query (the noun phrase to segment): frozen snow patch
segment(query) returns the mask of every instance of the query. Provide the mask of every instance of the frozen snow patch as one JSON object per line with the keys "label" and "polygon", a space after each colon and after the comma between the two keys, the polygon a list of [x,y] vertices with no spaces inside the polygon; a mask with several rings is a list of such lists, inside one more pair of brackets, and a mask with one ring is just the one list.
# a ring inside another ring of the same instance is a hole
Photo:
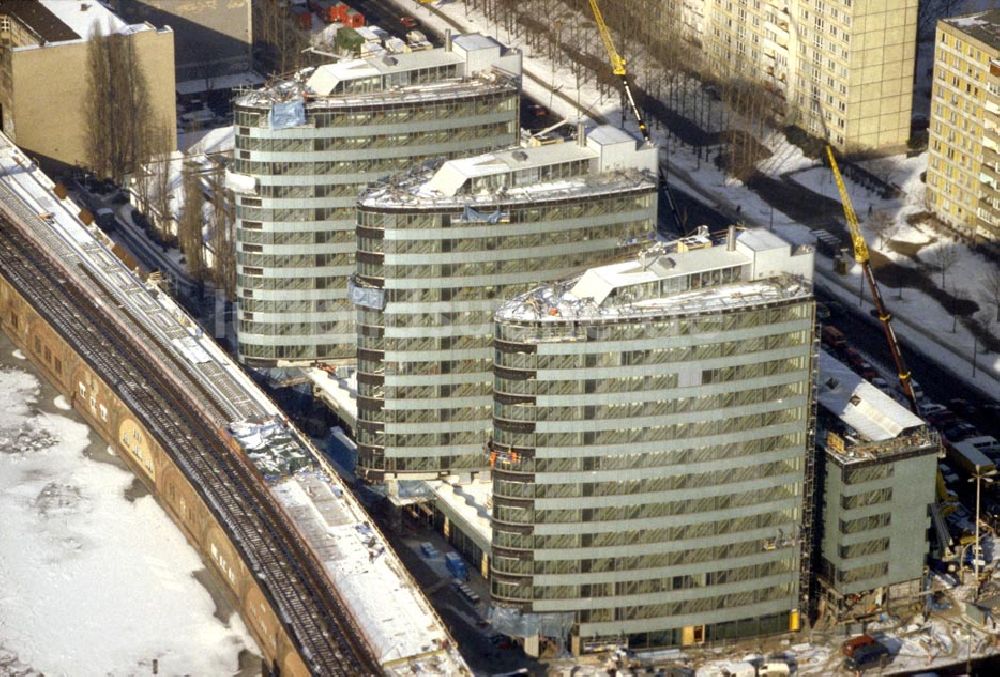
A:
{"label": "frozen snow patch", "polygon": [[[112,465],[91,460],[83,454],[90,442],[90,428],[63,415],[42,412],[31,406],[40,393],[37,378],[14,369],[0,369],[0,444],[0,464],[0,597],[4,619],[0,629],[0,675],[81,674],[81,666],[100,666],[100,674],[149,674],[152,658],[157,658],[163,674],[235,674],[241,650],[259,651],[238,615],[225,624],[216,619],[214,599],[192,574],[204,568],[201,559],[155,501],[148,497],[129,503],[123,493],[134,480],[133,474]],[[18,453],[32,447],[46,446],[44,453]]]}
{"label": "frozen snow patch", "polygon": [[25,360],[27,359],[23,352],[19,349],[14,349],[11,353],[14,358],[21,360]]}
{"label": "frozen snow patch", "polygon": [[53,405],[57,408],[61,410],[67,411],[73,409],[68,401],[64,396],[60,394],[53,398]]}

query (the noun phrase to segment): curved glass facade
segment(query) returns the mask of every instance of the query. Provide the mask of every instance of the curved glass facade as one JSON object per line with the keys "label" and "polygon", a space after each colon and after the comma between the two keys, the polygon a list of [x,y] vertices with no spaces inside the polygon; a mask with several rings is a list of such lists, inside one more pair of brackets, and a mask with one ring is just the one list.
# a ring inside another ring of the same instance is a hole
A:
{"label": "curved glass facade", "polygon": [[607,186],[538,192],[529,199],[511,201],[495,198],[470,210],[460,206],[412,208],[365,199],[358,208],[358,284],[381,291],[384,307],[358,306],[358,422],[359,472],[369,481],[433,478],[444,474],[482,470],[488,461],[483,448],[488,439],[492,412],[493,314],[501,302],[542,282],[576,274],[587,268],[631,256],[656,228],[656,182],[647,176],[607,177]]}
{"label": "curved glass facade", "polygon": [[306,104],[304,125],[274,129],[269,119],[272,103],[250,96],[235,103],[236,129],[234,173],[255,177],[256,188],[237,194],[236,252],[239,359],[255,366],[355,359],[355,311],[347,297],[347,283],[355,268],[355,204],[360,193],[372,183],[431,158],[464,156],[513,144],[519,136],[519,86],[515,80],[490,79],[437,82],[432,94],[406,96],[406,88],[392,93],[372,92],[314,100]]}
{"label": "curved glass facade", "polygon": [[[674,284],[685,300],[660,312],[646,287],[670,287],[677,277],[629,287],[629,297],[619,295],[617,311],[605,313],[593,307],[570,313],[554,302],[511,312],[515,300],[496,315],[493,417],[492,597],[495,605],[529,614],[571,613],[574,636],[581,641],[629,638],[631,647],[670,646],[787,631],[801,605],[801,564],[811,471],[807,467],[813,417],[814,306],[810,290],[754,300],[735,268],[719,274],[714,289],[744,289],[718,305],[704,304],[683,284]],[[559,298],[547,291],[536,298]],[[679,254],[675,269],[686,267]]]}

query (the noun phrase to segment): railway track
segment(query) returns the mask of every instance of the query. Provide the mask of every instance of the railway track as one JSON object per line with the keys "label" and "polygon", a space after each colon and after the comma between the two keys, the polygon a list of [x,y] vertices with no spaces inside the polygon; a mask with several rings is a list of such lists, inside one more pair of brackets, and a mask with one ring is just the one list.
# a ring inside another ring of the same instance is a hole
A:
{"label": "railway track", "polygon": [[[161,373],[153,359],[143,358],[146,348],[127,332],[6,216],[0,213],[0,267],[10,282],[86,361],[113,388],[187,476],[225,529],[283,623],[301,656],[314,674],[338,676],[381,673],[379,666],[358,627],[327,578],[321,566],[278,507],[256,469],[244,455],[233,451],[222,438],[217,422],[210,421],[201,406],[192,406],[191,393],[178,385],[174,376]],[[226,420],[214,403],[211,419]],[[115,307],[115,300],[108,296],[104,303]]]}

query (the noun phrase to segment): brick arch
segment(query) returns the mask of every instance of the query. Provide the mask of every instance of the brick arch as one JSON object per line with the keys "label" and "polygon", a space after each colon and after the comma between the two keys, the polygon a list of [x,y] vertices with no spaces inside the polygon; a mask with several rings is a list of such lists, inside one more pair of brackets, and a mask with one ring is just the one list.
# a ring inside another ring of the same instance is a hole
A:
{"label": "brick arch", "polygon": [[278,634],[284,632],[275,614],[256,582],[247,585],[244,595],[240,598],[241,605],[244,611],[243,618],[251,632],[257,641],[264,655],[274,658],[278,656],[279,650]]}
{"label": "brick arch", "polygon": [[145,479],[156,485],[156,455],[157,449],[155,441],[138,421],[129,413],[120,417],[114,429],[114,437],[115,447],[129,459],[132,465],[139,469]]}
{"label": "brick arch", "polygon": [[239,599],[243,599],[245,582],[240,569],[241,560],[227,535],[214,519],[206,519],[202,534],[202,548],[205,556],[218,574],[234,592]]}
{"label": "brick arch", "polygon": [[200,550],[204,550],[202,540],[204,529],[205,512],[202,501],[195,493],[185,476],[171,462],[164,462],[162,468],[157,472],[156,483],[156,493],[175,518],[188,537]]}

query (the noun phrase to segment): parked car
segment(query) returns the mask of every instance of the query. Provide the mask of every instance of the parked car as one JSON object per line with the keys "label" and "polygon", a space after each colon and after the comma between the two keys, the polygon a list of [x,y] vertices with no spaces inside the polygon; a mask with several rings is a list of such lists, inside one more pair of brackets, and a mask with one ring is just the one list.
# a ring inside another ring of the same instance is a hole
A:
{"label": "parked car", "polygon": [[101,208],[97,210],[95,218],[96,223],[100,229],[106,232],[113,232],[116,223],[114,210],[109,208]]}
{"label": "parked car", "polygon": [[875,668],[883,668],[891,662],[891,657],[889,651],[882,643],[873,640],[873,642],[857,647],[851,656],[846,657],[844,661],[844,669],[855,672],[863,672]]}
{"label": "parked car", "polygon": [[947,408],[942,405],[934,403],[920,403],[919,401],[917,406],[919,415],[925,418],[929,416],[940,414],[945,412],[952,413]]}
{"label": "parked car", "polygon": [[823,321],[827,320],[831,317],[831,313],[827,305],[821,302],[816,302],[816,318]]}
{"label": "parked car", "polygon": [[414,17],[405,15],[400,18],[400,24],[404,27],[408,29],[412,29],[416,27],[419,23]]}
{"label": "parked car", "polygon": [[968,417],[974,417],[979,412],[979,408],[973,403],[963,398],[953,398],[948,401],[948,407],[960,415]]}
{"label": "parked car", "polygon": [[943,429],[960,422],[959,418],[951,410],[945,409],[930,413],[924,416],[926,421],[933,426],[939,429]]}
{"label": "parked car", "polygon": [[[945,428],[942,433],[949,442],[953,442],[962,441],[978,435],[978,430],[972,425],[966,422],[958,421]],[[980,450],[987,454],[986,450],[980,449]]]}
{"label": "parked car", "polygon": [[875,376],[870,379],[870,384],[883,392],[888,393],[890,389],[888,382],[883,378],[879,376]]}
{"label": "parked car", "polygon": [[845,347],[847,342],[844,334],[837,328],[831,325],[827,325],[822,328],[821,337],[822,343],[828,347],[835,350]]}
{"label": "parked car", "polygon": [[844,360],[853,368],[858,364],[865,360],[855,348],[849,346],[843,347],[842,354]]}
{"label": "parked car", "polygon": [[875,638],[867,634],[862,634],[844,641],[841,645],[841,653],[845,656],[849,657],[854,655],[856,650],[864,646],[866,646],[876,642]]}
{"label": "parked car", "polygon": [[870,381],[878,376],[878,372],[872,364],[864,360],[857,366],[857,372],[864,378]]}

